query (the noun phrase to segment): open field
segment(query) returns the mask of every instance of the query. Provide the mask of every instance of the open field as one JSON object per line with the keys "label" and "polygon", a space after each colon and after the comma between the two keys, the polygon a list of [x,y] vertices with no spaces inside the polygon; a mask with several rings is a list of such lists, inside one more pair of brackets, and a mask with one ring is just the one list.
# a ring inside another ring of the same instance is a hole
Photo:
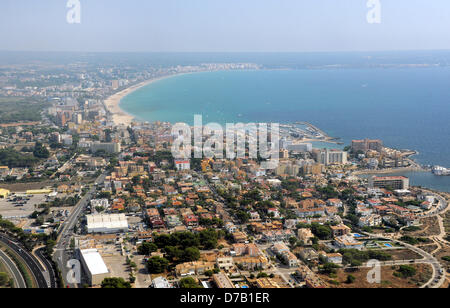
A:
{"label": "open field", "polygon": [[[367,281],[367,275],[370,269],[368,268],[364,268],[357,271],[347,272],[342,269],[338,270],[336,278],[331,278],[325,275],[320,275],[324,280],[328,282],[330,287],[335,288],[415,288],[427,282],[431,278],[432,272],[431,266],[426,264],[413,264],[412,267],[416,268],[417,272],[413,277],[407,278],[402,278],[394,276],[394,273],[398,267],[386,266],[381,268],[381,284],[372,284]],[[348,284],[346,281],[348,275],[353,275],[355,278],[355,282]]]}
{"label": "open field", "polygon": [[392,260],[407,260],[418,259],[422,259],[422,256],[411,250],[407,249],[391,249],[393,250],[384,251],[387,253],[391,255],[392,256]]}
{"label": "open field", "polygon": [[10,97],[0,97],[0,124],[6,124],[18,122],[33,122],[41,120],[41,112],[44,108],[48,107],[49,104],[45,102],[40,102],[33,99],[28,98]]}
{"label": "open field", "polygon": [[443,215],[442,216],[444,219],[444,224],[446,235],[448,238],[450,235],[450,211],[448,211]]}
{"label": "open field", "polygon": [[423,237],[439,235],[440,231],[437,217],[427,217],[429,218],[424,218],[419,221],[423,224],[419,227],[422,229],[416,231],[410,232],[406,231],[402,231],[402,235],[403,234],[415,237]]}

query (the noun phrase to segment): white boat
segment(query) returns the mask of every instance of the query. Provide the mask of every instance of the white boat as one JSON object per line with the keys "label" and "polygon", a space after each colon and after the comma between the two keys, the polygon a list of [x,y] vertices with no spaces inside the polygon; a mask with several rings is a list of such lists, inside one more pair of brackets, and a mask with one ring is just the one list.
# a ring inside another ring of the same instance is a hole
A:
{"label": "white boat", "polygon": [[450,169],[448,169],[444,167],[440,166],[435,166],[432,168],[432,172],[434,175],[441,176],[450,176]]}

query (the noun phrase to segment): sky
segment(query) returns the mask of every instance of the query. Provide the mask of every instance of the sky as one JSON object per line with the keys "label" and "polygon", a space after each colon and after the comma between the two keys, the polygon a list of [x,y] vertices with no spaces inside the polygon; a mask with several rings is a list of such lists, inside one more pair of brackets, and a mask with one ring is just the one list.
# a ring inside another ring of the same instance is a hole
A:
{"label": "sky", "polygon": [[355,51],[450,49],[450,0],[378,0],[381,5],[381,23],[367,23],[367,15],[370,10],[367,6],[368,0],[78,0],[81,6],[80,23],[67,23],[67,0],[0,0],[0,50],[20,51],[147,52],[278,52]]}

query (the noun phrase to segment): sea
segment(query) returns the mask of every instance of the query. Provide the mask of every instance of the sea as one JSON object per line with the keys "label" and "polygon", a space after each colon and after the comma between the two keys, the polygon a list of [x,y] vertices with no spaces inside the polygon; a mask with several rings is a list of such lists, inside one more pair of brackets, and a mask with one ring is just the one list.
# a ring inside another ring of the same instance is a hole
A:
{"label": "sea", "polygon": [[[243,122],[293,123],[299,121],[306,121],[322,129],[330,136],[340,138],[345,145],[349,145],[352,139],[374,138],[383,140],[386,146],[401,149],[417,150],[419,154],[413,157],[421,165],[439,165],[450,168],[450,70],[448,53],[443,56],[439,53],[427,58],[409,54],[403,58],[397,52],[395,56],[379,55],[376,61],[366,55],[356,64],[348,60],[344,63],[324,61],[308,66],[306,59],[299,65],[294,65],[284,58],[283,65],[277,66],[275,56],[270,57],[271,64],[260,70],[224,71],[194,73],[175,76],[160,80],[141,88],[122,99],[120,107],[142,121],[160,121],[193,123],[195,114],[202,115],[204,124],[214,122],[221,124]],[[429,172],[407,172],[402,174],[410,177],[412,185],[450,192],[450,177],[435,176]],[[319,148],[330,145],[314,144]]]}

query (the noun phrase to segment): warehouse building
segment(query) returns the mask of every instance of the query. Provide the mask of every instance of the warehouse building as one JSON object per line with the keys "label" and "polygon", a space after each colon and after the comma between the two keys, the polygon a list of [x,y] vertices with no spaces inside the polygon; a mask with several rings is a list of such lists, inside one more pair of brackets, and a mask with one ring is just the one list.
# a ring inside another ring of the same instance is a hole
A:
{"label": "warehouse building", "polygon": [[87,249],[83,250],[80,250],[81,262],[89,281],[89,284],[93,286],[100,285],[105,278],[109,277],[110,273],[107,267],[97,249]]}
{"label": "warehouse building", "polygon": [[96,214],[94,215],[87,215],[87,225],[88,233],[117,233],[124,232],[128,231],[128,223],[125,214]]}

